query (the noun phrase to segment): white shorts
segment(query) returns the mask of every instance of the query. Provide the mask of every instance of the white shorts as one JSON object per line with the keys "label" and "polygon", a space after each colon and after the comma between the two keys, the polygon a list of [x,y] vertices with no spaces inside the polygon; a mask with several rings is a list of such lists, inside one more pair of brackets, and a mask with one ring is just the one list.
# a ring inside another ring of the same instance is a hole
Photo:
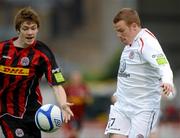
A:
{"label": "white shorts", "polygon": [[159,109],[158,109],[151,111],[140,111],[140,112],[135,114],[133,111],[129,111],[127,112],[123,110],[120,110],[113,105],[111,105],[110,111],[109,118],[107,126],[105,130],[105,134],[111,133],[114,134],[119,134],[124,135],[129,137],[127,138],[147,138],[149,135],[152,129],[156,124],[158,122],[159,114]]}

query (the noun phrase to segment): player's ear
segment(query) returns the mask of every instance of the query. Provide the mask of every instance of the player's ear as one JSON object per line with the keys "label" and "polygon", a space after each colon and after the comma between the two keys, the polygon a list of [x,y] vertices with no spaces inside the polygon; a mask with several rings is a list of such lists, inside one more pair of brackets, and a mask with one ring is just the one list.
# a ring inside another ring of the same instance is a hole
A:
{"label": "player's ear", "polygon": [[135,28],[136,28],[137,24],[136,23],[132,23],[132,27]]}
{"label": "player's ear", "polygon": [[132,23],[131,25],[134,31],[135,29],[136,31],[137,27],[138,27],[136,23]]}

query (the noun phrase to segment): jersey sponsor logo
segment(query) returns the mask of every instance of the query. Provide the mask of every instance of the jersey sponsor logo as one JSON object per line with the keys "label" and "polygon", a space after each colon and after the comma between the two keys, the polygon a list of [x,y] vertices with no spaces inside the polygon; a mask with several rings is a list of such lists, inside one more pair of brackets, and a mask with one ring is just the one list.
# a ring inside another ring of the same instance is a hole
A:
{"label": "jersey sponsor logo", "polygon": [[55,78],[58,83],[61,82],[65,81],[64,80],[64,79],[63,75],[59,72],[55,73],[54,74]]}
{"label": "jersey sponsor logo", "polygon": [[27,57],[23,57],[21,60],[21,65],[26,66],[28,66],[30,61],[29,62],[29,58]]}
{"label": "jersey sponsor logo", "polygon": [[126,68],[126,62],[127,61],[123,60],[120,62],[120,72],[124,72]]}
{"label": "jersey sponsor logo", "polygon": [[28,76],[29,74],[29,69],[24,68],[12,67],[11,67],[0,65],[0,72],[5,74],[16,75]]}
{"label": "jersey sponsor logo", "polygon": [[121,77],[126,77],[124,78],[130,77],[130,74],[129,74],[125,72],[126,68],[126,62],[127,61],[123,60],[120,62],[120,66],[118,76]]}
{"label": "jersey sponsor logo", "polygon": [[23,137],[24,135],[24,131],[22,130],[23,129],[17,128],[15,131],[16,136],[19,137]]}
{"label": "jersey sponsor logo", "polygon": [[135,55],[134,51],[130,51],[129,55],[129,59],[133,59]]}

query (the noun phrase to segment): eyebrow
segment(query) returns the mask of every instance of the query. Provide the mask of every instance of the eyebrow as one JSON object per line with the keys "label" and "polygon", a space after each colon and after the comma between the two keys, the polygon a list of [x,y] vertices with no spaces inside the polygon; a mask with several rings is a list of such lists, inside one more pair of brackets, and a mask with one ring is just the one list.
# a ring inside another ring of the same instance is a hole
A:
{"label": "eyebrow", "polygon": [[36,27],[38,25],[35,24],[31,26],[27,25],[22,25],[22,27]]}

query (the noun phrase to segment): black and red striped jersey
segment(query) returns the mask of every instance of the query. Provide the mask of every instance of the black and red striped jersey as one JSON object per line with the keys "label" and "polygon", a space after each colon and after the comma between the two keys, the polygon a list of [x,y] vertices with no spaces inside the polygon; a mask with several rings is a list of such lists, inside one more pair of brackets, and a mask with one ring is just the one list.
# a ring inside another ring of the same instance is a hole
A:
{"label": "black and red striped jersey", "polygon": [[40,41],[36,41],[28,47],[20,50],[13,45],[13,41],[18,38],[13,38],[9,40],[0,43],[0,117],[6,114],[16,117],[23,117],[24,113],[30,111],[36,111],[38,107],[42,104],[42,98],[39,86],[39,82],[44,74],[50,85],[58,85],[65,81],[64,80],[63,76],[55,60],[55,58],[52,52],[45,44]]}

